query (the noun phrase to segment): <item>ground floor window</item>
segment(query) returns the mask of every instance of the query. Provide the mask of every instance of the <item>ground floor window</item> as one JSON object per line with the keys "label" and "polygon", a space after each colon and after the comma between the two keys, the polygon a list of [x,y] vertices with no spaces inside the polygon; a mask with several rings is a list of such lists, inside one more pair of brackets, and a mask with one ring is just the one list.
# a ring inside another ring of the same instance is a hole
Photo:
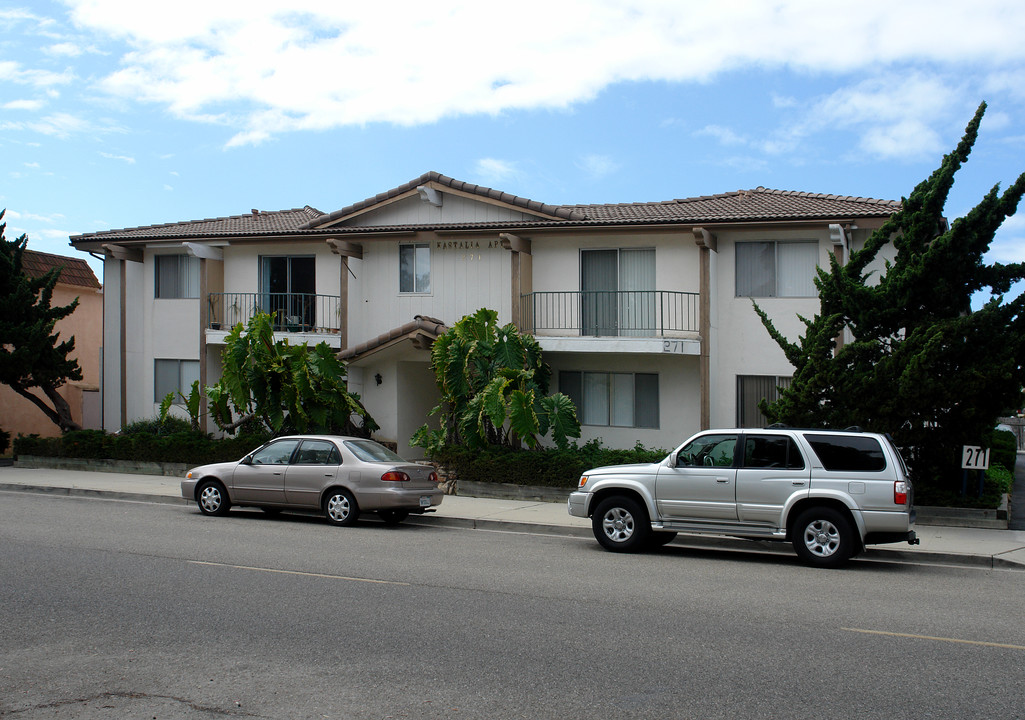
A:
{"label": "ground floor window", "polygon": [[200,379],[200,365],[199,360],[157,359],[154,362],[154,402],[161,402],[168,393],[174,393],[174,404],[181,404],[182,400],[178,395],[179,391],[186,396],[190,393],[192,384]]}
{"label": "ground floor window", "polygon": [[652,428],[659,428],[659,395],[657,374],[566,371],[560,371],[559,376],[559,386],[561,391],[572,399],[577,408],[578,418],[583,425]]}
{"label": "ground floor window", "polygon": [[769,423],[759,408],[759,404],[762,399],[772,402],[778,399],[779,393],[778,388],[788,388],[791,382],[791,377],[751,375],[744,376],[737,376],[737,427],[763,427]]}

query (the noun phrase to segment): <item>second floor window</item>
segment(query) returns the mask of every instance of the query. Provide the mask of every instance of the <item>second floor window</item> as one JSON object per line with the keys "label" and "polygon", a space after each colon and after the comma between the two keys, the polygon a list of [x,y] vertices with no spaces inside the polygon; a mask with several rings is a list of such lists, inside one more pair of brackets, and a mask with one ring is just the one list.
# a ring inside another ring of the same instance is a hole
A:
{"label": "second floor window", "polygon": [[198,298],[200,293],[200,262],[198,258],[186,255],[156,255],[155,260],[155,298],[165,299]]}
{"label": "second floor window", "polygon": [[818,261],[818,243],[813,241],[764,241],[760,242],[736,242],[736,297],[815,297],[817,293],[814,283]]}
{"label": "second floor window", "polygon": [[400,276],[399,281],[401,293],[427,293],[431,292],[430,271],[430,249],[428,243],[420,244],[403,244],[399,246]]}

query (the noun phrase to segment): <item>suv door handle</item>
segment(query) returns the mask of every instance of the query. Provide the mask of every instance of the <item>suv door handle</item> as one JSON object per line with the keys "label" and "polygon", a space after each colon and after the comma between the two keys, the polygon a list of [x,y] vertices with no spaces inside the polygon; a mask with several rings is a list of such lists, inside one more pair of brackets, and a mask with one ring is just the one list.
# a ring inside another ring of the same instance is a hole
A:
{"label": "suv door handle", "polygon": [[715,479],[717,483],[727,483],[729,482],[729,478],[727,477],[716,477]]}
{"label": "suv door handle", "polygon": [[805,481],[801,480],[796,480],[792,482],[793,487],[794,486],[803,486],[805,485]]}

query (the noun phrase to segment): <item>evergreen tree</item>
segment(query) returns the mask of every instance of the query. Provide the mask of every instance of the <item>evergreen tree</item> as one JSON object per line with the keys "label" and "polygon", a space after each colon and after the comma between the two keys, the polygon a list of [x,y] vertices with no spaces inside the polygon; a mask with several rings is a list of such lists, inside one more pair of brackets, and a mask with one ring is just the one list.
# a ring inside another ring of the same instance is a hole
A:
{"label": "evergreen tree", "polygon": [[[1004,296],[1014,282],[1025,279],[1025,263],[986,264],[983,259],[1001,222],[1014,213],[1025,190],[1025,173],[1001,195],[996,185],[973,210],[947,227],[942,212],[956,172],[970,155],[986,105],[981,104],[958,146],[929,178],[918,185],[896,213],[842,266],[832,257],[828,271],[820,268],[816,282],[821,302],[820,314],[805,322],[806,332],[795,344],[780,334],[757,303],[754,308],[795,369],[792,382],[772,405],[763,402],[762,409],[770,421],[809,427],[860,426],[864,429],[891,433],[910,458],[914,480],[927,493],[960,484],[960,446],[984,444],[1000,413],[1019,402],[1025,378],[1025,294],[1008,301]],[[878,281],[866,269],[889,242],[897,254]],[[991,298],[980,310],[971,310],[971,297],[979,291],[989,291]],[[838,349],[836,340],[846,330],[850,339]]]}
{"label": "evergreen tree", "polygon": [[0,214],[0,382],[35,404],[48,418],[63,430],[80,429],[80,425],[73,420],[69,405],[57,390],[69,380],[81,380],[82,374],[77,361],[69,356],[74,349],[74,337],[59,342],[59,333],[54,332],[55,322],[73,313],[79,303],[77,298],[67,306],[51,307],[53,289],[60,276],[60,270],[55,268],[38,278],[29,277],[24,271],[22,262],[28,239],[24,234],[14,241],[7,241],[5,235],[4,209]]}

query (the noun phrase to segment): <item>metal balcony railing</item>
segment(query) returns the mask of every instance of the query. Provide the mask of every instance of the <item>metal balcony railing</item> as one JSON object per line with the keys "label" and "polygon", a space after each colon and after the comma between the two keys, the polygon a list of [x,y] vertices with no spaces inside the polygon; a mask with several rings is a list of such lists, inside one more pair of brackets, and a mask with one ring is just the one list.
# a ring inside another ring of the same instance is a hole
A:
{"label": "metal balcony railing", "polygon": [[699,331],[699,293],[653,290],[649,291],[588,291],[536,292],[521,295],[521,330],[536,335],[550,335],[645,337],[663,337],[669,334]]}
{"label": "metal balcony railing", "polygon": [[258,312],[268,313],[274,317],[274,329],[279,332],[338,333],[341,326],[340,297],[336,296],[301,293],[210,293],[208,297],[209,309],[209,328],[214,329],[229,329],[240,323],[244,324]]}

